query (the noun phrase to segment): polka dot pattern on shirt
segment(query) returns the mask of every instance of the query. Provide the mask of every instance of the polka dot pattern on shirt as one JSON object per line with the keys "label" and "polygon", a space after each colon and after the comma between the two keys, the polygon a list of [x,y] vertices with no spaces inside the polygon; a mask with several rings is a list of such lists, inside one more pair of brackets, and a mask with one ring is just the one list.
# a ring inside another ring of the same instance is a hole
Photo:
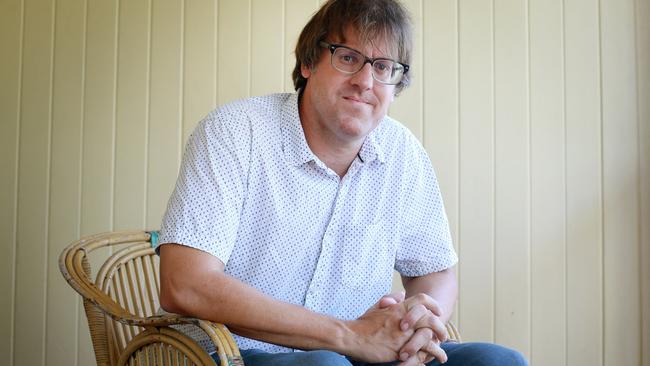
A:
{"label": "polka dot pattern on shirt", "polygon": [[[428,156],[419,142],[404,126],[387,116],[367,138],[344,178],[340,178],[311,152],[306,142],[299,118],[297,94],[275,94],[230,103],[210,113],[197,127],[188,141],[176,187],[171,197],[162,223],[160,243],[178,243],[210,253],[226,264],[226,273],[279,300],[304,306],[314,311],[344,319],[356,319],[391,289],[393,268],[407,276],[419,276],[451,267],[457,262],[437,181]],[[236,336],[240,349],[256,348],[272,352],[288,351],[286,348]]]}

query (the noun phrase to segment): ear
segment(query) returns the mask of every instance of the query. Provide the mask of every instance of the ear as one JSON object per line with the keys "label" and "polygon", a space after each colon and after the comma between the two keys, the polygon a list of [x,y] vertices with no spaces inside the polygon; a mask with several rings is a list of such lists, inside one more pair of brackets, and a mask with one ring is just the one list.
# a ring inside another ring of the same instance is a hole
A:
{"label": "ear", "polygon": [[313,69],[309,67],[304,64],[301,64],[301,74],[303,78],[307,79],[311,76],[312,70]]}

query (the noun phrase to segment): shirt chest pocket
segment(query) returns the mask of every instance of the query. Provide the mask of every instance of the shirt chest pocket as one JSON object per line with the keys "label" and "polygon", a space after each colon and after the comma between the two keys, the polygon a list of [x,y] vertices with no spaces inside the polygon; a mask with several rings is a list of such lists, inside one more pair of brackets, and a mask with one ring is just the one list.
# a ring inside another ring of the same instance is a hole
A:
{"label": "shirt chest pocket", "polygon": [[359,289],[390,285],[392,278],[396,249],[395,233],[382,222],[367,225],[352,225],[344,227],[342,231],[343,236],[341,242],[342,247],[339,265],[341,284],[349,288]]}

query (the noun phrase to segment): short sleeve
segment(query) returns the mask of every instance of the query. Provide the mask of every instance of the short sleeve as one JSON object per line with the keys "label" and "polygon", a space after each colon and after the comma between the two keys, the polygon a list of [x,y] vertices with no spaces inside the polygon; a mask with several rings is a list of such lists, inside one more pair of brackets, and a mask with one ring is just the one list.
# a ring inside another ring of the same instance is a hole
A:
{"label": "short sleeve", "polygon": [[408,172],[403,182],[405,199],[401,208],[400,233],[400,240],[398,250],[396,254],[395,269],[404,276],[413,277],[421,276],[434,272],[438,272],[451,267],[457,263],[458,259],[454,249],[442,198],[436,176],[428,156],[419,142],[412,137],[409,161],[411,162]]}
{"label": "short sleeve", "polygon": [[250,125],[245,117],[246,113],[229,106],[225,106],[210,115],[197,126],[188,140],[175,188],[171,196],[162,222],[160,244],[177,243],[205,251],[219,258],[222,262],[227,263],[233,250],[239,225],[240,214],[246,194],[251,140]]}

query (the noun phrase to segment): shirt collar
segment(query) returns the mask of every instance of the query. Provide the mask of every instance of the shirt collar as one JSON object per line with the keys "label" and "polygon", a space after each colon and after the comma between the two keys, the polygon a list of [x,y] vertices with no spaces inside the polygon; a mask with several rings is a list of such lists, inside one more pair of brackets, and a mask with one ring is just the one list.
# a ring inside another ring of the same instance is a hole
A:
{"label": "shirt collar", "polygon": [[298,100],[299,92],[295,92],[289,96],[282,106],[282,139],[284,155],[288,162],[295,166],[301,165],[305,163],[316,159],[316,157],[309,147],[306,140],[300,120],[298,104]]}
{"label": "shirt collar", "polygon": [[[282,139],[284,155],[288,162],[295,166],[301,165],[310,161],[319,161],[309,147],[300,121],[298,101],[299,97],[299,91],[290,95],[284,103],[282,107]],[[381,139],[384,121],[383,119],[378,126],[367,136],[360,150],[358,155],[362,162],[367,163],[371,162],[375,159],[384,164],[385,160],[383,151],[381,147]]]}
{"label": "shirt collar", "polygon": [[380,122],[378,126],[369,133],[364,142],[358,154],[360,158],[364,163],[368,163],[377,160],[381,163],[385,163],[385,159],[381,144],[381,139],[383,127],[385,119]]}

